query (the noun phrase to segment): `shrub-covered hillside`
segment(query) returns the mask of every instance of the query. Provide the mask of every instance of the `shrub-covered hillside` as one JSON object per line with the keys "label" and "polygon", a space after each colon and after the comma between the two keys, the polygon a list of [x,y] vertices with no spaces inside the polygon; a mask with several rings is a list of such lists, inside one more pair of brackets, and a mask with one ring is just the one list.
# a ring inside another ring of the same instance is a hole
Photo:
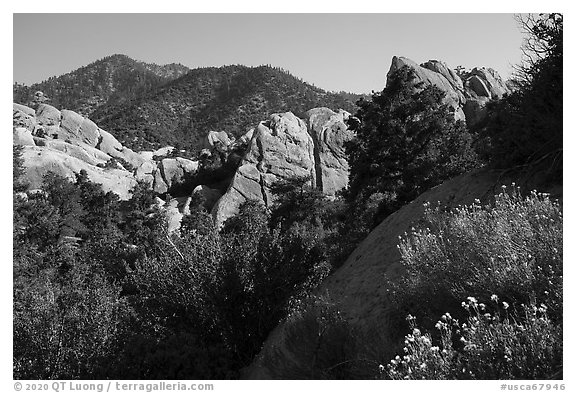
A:
{"label": "shrub-covered hillside", "polygon": [[283,70],[269,66],[249,67],[239,66],[212,67],[195,69],[184,76],[158,89],[153,90],[135,100],[119,105],[106,105],[99,108],[93,115],[93,120],[114,134],[124,143],[135,148],[171,144],[190,149],[197,148],[198,140],[211,131],[226,131],[229,135],[240,136],[273,113],[292,111],[296,116],[304,117],[305,112],[312,108],[325,106],[335,110],[342,109],[354,112],[356,107],[349,94],[345,96],[341,94],[327,92],[302,81]]}
{"label": "shrub-covered hillside", "polygon": [[50,104],[59,108],[72,110],[86,116],[91,117],[95,109],[104,104],[116,105],[134,98],[171,80],[178,78],[190,70],[186,67],[179,64],[159,65],[137,61],[126,56],[116,54],[99,60],[64,75],[50,78],[45,81],[28,86],[15,83],[13,87],[13,101],[26,105],[34,101],[36,91],[42,91]]}

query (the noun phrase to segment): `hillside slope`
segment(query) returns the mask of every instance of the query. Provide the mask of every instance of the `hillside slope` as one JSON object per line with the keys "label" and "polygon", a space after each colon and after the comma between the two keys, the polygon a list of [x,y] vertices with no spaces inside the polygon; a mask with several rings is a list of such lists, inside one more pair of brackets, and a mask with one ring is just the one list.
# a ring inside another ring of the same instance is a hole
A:
{"label": "hillside slope", "polygon": [[16,83],[13,87],[13,102],[28,105],[34,98],[34,93],[41,90],[49,99],[49,103],[55,107],[72,110],[86,116],[91,116],[95,109],[103,104],[116,105],[134,98],[169,81],[177,78],[188,72],[188,68],[180,64],[159,65],[138,61],[124,55],[115,54],[101,59],[64,75],[52,77],[45,81],[28,86]]}
{"label": "hillside slope", "polygon": [[[500,185],[516,182],[523,190],[537,189],[549,192],[553,198],[558,198],[562,203],[562,185],[550,182],[547,178],[545,170],[528,174],[516,171],[501,172],[485,169],[461,175],[429,190],[382,221],[349,256],[344,264],[324,281],[318,290],[318,294],[329,294],[330,298],[338,307],[349,323],[359,332],[369,334],[375,330],[384,338],[395,326],[391,320],[388,279],[396,280],[402,272],[400,252],[397,247],[399,237],[419,223],[423,218],[425,202],[441,205],[450,208],[473,203],[477,198],[484,203],[490,202],[495,194],[501,191]],[[270,335],[264,345],[261,353],[250,367],[245,370],[244,378],[255,379],[286,378],[285,365],[298,363],[298,357],[286,342],[287,323],[282,323]]]}
{"label": "hillside slope", "polygon": [[145,148],[168,144],[178,145],[192,149],[198,148],[198,140],[210,131],[225,131],[230,135],[238,137],[272,114],[290,111],[299,117],[304,117],[307,110],[317,107],[327,107],[334,110],[343,109],[355,113],[355,101],[350,99],[350,94],[330,93],[304,82],[283,70],[268,66],[250,67],[235,65],[216,68],[212,67],[195,69],[184,76],[142,96],[131,102],[126,102],[120,106],[109,104],[101,107],[93,114],[93,119],[108,129],[126,144],[134,148]]}

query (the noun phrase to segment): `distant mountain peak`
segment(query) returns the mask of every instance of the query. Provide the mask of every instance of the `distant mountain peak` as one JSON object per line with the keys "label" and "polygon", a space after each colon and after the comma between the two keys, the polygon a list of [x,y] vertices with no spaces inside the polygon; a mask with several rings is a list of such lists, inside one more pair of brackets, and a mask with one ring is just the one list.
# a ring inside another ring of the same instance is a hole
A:
{"label": "distant mountain peak", "polygon": [[28,86],[14,84],[13,97],[14,102],[27,105],[33,103],[34,92],[41,91],[51,98],[50,103],[55,106],[76,111],[85,116],[91,116],[95,109],[104,104],[118,103],[133,99],[146,91],[162,85],[187,73],[190,69],[180,64],[159,65],[135,60],[124,54],[114,54],[100,59],[80,68],[60,76],[52,77],[45,81]]}

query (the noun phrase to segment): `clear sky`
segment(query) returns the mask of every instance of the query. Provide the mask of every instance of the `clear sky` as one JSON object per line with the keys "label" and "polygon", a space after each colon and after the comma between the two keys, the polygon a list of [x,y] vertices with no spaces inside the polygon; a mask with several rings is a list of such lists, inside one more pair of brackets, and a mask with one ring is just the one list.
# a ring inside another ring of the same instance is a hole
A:
{"label": "clear sky", "polygon": [[218,66],[232,64],[256,65],[269,64],[287,69],[293,74],[326,90],[366,93],[383,89],[392,55],[405,56],[419,63],[432,59],[442,60],[453,68],[459,65],[466,67],[487,66],[495,69],[506,79],[512,70],[511,65],[520,62],[522,35],[512,14],[13,14],[14,81],[29,84],[68,72],[111,54],[120,53],[142,61],[163,64],[177,62],[192,68],[203,66]]}

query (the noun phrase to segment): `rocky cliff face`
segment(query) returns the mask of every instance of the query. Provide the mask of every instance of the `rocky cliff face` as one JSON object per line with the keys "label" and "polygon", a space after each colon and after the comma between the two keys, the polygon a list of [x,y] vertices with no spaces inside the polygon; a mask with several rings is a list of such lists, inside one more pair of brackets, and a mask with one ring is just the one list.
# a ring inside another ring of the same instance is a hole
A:
{"label": "rocky cliff face", "polygon": [[325,194],[329,196],[333,196],[348,185],[349,168],[346,154],[344,144],[352,139],[353,134],[348,128],[345,122],[349,119],[350,113],[341,110],[337,113],[327,108],[315,108],[307,112],[309,131],[314,143],[314,150],[315,164],[316,171],[315,176],[317,187]]}
{"label": "rocky cliff face", "polygon": [[488,68],[476,68],[464,74],[464,80],[445,64],[436,60],[431,60],[420,65],[407,58],[394,56],[388,75],[388,79],[397,70],[403,67],[407,67],[413,70],[417,81],[422,82],[426,85],[434,85],[447,94],[443,101],[454,110],[455,119],[465,120],[470,127],[482,120],[486,113],[484,108],[487,102],[492,99],[500,98],[506,93],[510,92],[509,88],[495,70]]}
{"label": "rocky cliff face", "polygon": [[13,103],[13,144],[23,146],[23,155],[25,170],[25,179],[31,189],[40,188],[45,174],[50,171],[73,180],[76,174],[82,170],[86,171],[90,180],[101,185],[105,192],[111,191],[119,195],[120,199],[129,199],[131,190],[139,179],[146,182],[159,194],[165,193],[174,183],[182,180],[186,174],[194,173],[198,167],[198,162],[180,158],[165,158],[157,161],[153,159],[154,155],[162,155],[161,152],[149,152],[137,153],[125,147],[112,135],[99,127],[89,119],[69,110],[59,110],[49,105],[41,104],[35,109]]}
{"label": "rocky cliff face", "polygon": [[344,143],[353,136],[344,122],[349,115],[345,110],[336,113],[327,108],[316,108],[308,112],[310,128],[307,127],[306,122],[289,112],[271,115],[270,119],[259,124],[253,132],[247,151],[242,160],[226,193],[217,202],[212,211],[216,224],[220,225],[227,219],[237,213],[240,205],[247,200],[258,201],[269,207],[273,202],[274,197],[271,193],[271,188],[274,183],[296,177],[308,176],[312,186],[322,189],[325,194],[332,196],[348,184],[348,167],[344,151]]}

